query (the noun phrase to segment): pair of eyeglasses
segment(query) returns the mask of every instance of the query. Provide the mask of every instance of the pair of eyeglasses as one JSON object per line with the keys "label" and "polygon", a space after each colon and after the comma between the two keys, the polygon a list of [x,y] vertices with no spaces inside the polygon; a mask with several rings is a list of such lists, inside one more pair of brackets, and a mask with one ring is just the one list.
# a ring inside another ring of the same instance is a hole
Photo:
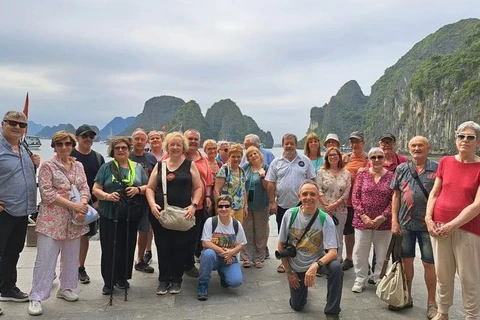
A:
{"label": "pair of eyeglasses", "polygon": [[468,141],[474,141],[476,138],[476,136],[472,135],[468,135],[458,134],[457,137],[458,140],[464,140],[466,139]]}
{"label": "pair of eyeglasses", "polygon": [[216,206],[220,209],[227,209],[231,207],[231,205],[218,205]]}
{"label": "pair of eyeglasses", "polygon": [[114,150],[119,151],[124,150],[128,150],[128,147],[126,146],[116,146],[115,145]]}
{"label": "pair of eyeglasses", "polygon": [[377,156],[370,156],[369,159],[373,161],[379,160],[383,160],[384,158],[384,156],[383,155],[379,155]]}
{"label": "pair of eyeglasses", "polygon": [[27,127],[27,123],[15,121],[13,120],[2,120],[7,123],[12,127],[14,127],[18,126],[23,129]]}
{"label": "pair of eyeglasses", "polygon": [[74,144],[70,141],[66,142],[55,142],[55,147],[59,147],[60,148],[65,146],[66,147],[70,147]]}
{"label": "pair of eyeglasses", "polygon": [[94,140],[96,135],[92,134],[83,134],[80,136],[84,139],[85,139],[89,138],[93,140],[93,138]]}

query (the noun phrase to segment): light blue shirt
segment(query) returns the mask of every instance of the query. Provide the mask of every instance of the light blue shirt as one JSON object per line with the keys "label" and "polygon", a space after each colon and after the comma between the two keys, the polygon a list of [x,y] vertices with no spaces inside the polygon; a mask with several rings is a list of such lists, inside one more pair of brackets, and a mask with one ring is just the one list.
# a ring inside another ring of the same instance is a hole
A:
{"label": "light blue shirt", "polygon": [[26,216],[36,212],[37,202],[37,188],[34,164],[24,146],[20,144],[20,155],[14,152],[10,144],[0,132],[0,200],[4,202],[4,208],[11,216],[18,217]]}
{"label": "light blue shirt", "polygon": [[[274,154],[272,152],[261,147],[259,149],[262,154],[264,159],[263,161],[266,165],[270,165],[271,163],[275,158]],[[240,166],[242,166],[243,167],[247,162],[246,156],[244,155],[241,161]]]}

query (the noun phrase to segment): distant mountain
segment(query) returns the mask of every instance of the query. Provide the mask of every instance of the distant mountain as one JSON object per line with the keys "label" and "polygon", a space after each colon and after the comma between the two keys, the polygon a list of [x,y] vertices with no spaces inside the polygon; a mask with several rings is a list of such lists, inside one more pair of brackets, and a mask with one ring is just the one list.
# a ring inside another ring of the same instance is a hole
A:
{"label": "distant mountain", "polygon": [[125,118],[120,117],[116,117],[107,124],[105,125],[103,129],[100,130],[99,137],[100,140],[104,140],[110,135],[118,135],[125,130],[125,129],[133,124],[135,120],[135,117],[130,117]]}
{"label": "distant mountain", "polygon": [[257,134],[266,148],[271,148],[273,145],[273,137],[269,131],[265,132],[259,128],[255,121],[251,117],[243,115],[236,103],[229,99],[224,99],[213,104],[212,107],[207,110],[205,118],[211,129],[211,138],[215,140],[223,140],[242,143],[246,134]]}
{"label": "distant mountain", "polygon": [[161,96],[159,97],[154,97],[146,101],[142,112],[135,119],[134,123],[121,132],[120,135],[131,135],[134,129],[138,128],[142,128],[147,131],[156,130],[160,130],[164,131],[168,122],[172,120],[180,107],[185,104],[185,101],[179,98],[171,96]]}
{"label": "distant mountain", "polygon": [[34,122],[29,120],[28,123],[28,134],[31,135],[37,135],[38,132],[44,128],[44,126],[40,124],[38,124]]}
{"label": "distant mountain", "polygon": [[166,131],[178,131],[183,132],[188,129],[194,129],[199,131],[201,136],[202,140],[204,140],[211,136],[211,131],[209,126],[202,114],[200,106],[194,101],[192,100],[187,103],[181,106],[177,111],[173,119],[168,123],[166,127]]}
{"label": "distant mountain", "polygon": [[[53,135],[57,132],[61,130],[64,130],[71,133],[75,136],[76,131],[76,127],[75,127],[71,124],[60,124],[55,126],[49,127],[51,126],[46,126],[40,131],[36,134],[38,136],[42,138],[49,139],[51,139]],[[99,132],[100,131],[97,126],[93,125],[89,125],[97,134],[95,141],[100,141]]]}

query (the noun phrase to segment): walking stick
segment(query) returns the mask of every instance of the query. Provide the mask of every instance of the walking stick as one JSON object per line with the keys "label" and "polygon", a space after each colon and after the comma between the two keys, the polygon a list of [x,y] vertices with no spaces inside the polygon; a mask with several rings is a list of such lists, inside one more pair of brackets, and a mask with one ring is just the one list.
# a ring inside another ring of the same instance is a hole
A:
{"label": "walking stick", "polygon": [[126,227],[127,225],[126,234],[126,257],[125,270],[125,274],[124,281],[125,279],[124,297],[124,301],[127,301],[128,291],[127,279],[127,275],[129,268],[128,266],[129,264],[129,220],[131,203],[131,199],[128,199],[128,203],[126,221]]}
{"label": "walking stick", "polygon": [[112,306],[113,297],[113,293],[115,268],[115,255],[116,249],[117,235],[118,215],[118,211],[116,207],[118,205],[114,204],[115,215],[114,224],[114,234],[113,247],[112,262],[111,275],[110,292],[109,305]]}

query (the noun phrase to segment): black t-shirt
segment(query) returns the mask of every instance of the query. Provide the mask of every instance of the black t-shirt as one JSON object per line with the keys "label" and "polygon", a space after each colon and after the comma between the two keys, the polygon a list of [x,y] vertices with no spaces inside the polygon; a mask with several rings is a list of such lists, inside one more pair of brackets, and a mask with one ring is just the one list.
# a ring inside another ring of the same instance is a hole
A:
{"label": "black t-shirt", "polygon": [[[188,206],[191,204],[192,184],[192,176],[190,171],[191,167],[191,161],[186,158],[177,170],[171,171],[167,168],[166,172],[167,176],[166,180],[167,186],[167,200],[169,205],[177,206],[183,208]],[[156,201],[163,209],[164,207],[163,191],[161,178],[162,174],[160,162],[159,165],[158,179],[156,195]]]}
{"label": "black t-shirt", "polygon": [[143,168],[148,178],[149,176],[150,178],[151,171],[152,173],[154,167],[157,163],[156,157],[153,155],[149,153],[145,153],[141,156],[137,156],[132,151],[129,156],[129,159],[140,164]]}
{"label": "black t-shirt", "polygon": [[[78,161],[82,163],[84,167],[85,175],[86,173],[87,182],[91,193],[92,187],[93,189],[94,180],[99,169],[101,165],[105,163],[104,157],[100,154],[100,164],[98,159],[97,154],[93,149],[89,154],[86,155],[79,152],[74,148],[70,154]],[[95,202],[97,199],[92,195],[92,202]]]}

